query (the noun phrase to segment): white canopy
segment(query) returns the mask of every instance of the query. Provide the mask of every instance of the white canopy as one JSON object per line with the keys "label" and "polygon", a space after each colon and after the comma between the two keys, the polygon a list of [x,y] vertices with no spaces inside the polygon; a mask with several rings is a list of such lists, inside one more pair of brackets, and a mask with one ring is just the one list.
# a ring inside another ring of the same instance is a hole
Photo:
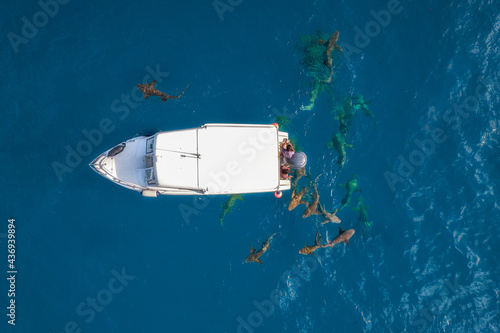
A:
{"label": "white canopy", "polygon": [[270,191],[274,191],[278,188],[280,180],[279,144],[278,131],[274,125],[207,124],[199,128],[186,130],[158,133],[156,137],[155,151],[156,161],[156,177],[158,186],[190,188],[197,188],[206,190],[205,194],[216,194],[225,193],[229,194]]}

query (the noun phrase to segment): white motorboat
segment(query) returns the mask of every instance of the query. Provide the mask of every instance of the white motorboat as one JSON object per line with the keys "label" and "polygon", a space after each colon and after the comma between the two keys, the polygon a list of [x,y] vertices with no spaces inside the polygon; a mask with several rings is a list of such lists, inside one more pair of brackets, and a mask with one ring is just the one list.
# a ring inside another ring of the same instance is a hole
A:
{"label": "white motorboat", "polygon": [[[284,139],[288,139],[288,133],[279,131],[276,125],[216,124],[207,124],[197,128],[156,133],[149,135],[141,135],[121,143],[101,154],[90,163],[90,167],[104,177],[121,186],[140,192],[145,196],[154,197],[161,195],[210,195],[267,192],[278,192],[290,189],[290,180],[281,179],[281,167],[280,147]],[[306,162],[305,154],[296,152],[295,167],[302,167]]]}

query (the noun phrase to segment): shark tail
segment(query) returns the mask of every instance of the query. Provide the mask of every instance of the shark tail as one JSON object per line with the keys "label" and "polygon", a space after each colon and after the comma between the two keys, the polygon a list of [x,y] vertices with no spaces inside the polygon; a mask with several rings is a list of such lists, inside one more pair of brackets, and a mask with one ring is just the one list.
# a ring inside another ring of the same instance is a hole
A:
{"label": "shark tail", "polygon": [[321,213],[325,211],[324,210],[320,202],[318,202],[318,207],[319,209],[316,210]]}
{"label": "shark tail", "polygon": [[183,95],[186,90],[189,86],[189,82],[186,87],[182,92],[182,93],[176,96],[168,96],[168,98],[174,99],[178,98]]}

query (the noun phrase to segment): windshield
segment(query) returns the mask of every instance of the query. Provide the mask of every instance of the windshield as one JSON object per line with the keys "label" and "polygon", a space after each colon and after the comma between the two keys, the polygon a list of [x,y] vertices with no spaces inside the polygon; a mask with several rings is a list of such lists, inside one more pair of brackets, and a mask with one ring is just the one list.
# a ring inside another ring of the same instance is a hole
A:
{"label": "windshield", "polygon": [[148,138],[146,142],[146,154],[152,153],[154,150],[154,141],[155,137],[150,137],[152,138]]}

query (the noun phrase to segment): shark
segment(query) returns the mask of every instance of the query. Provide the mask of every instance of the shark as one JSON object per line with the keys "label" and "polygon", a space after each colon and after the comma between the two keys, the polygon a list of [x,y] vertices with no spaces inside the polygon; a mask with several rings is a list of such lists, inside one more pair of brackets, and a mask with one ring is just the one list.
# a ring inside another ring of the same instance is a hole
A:
{"label": "shark", "polygon": [[235,204],[237,200],[243,201],[243,198],[241,194],[234,194],[230,196],[227,202],[222,205],[223,210],[220,216],[220,220],[219,221],[220,225],[224,228],[224,226],[223,222],[226,214],[231,212],[232,210],[232,208]]}
{"label": "shark", "polygon": [[346,184],[341,186],[346,188],[347,192],[345,196],[342,200],[342,206],[338,209],[341,210],[350,204],[351,198],[354,192],[358,191],[362,191],[361,190],[358,186],[358,182],[355,174],[353,174]]}
{"label": "shark", "polygon": [[353,108],[353,99],[347,96],[342,103],[335,106],[335,110],[337,114],[335,117],[336,120],[339,120],[340,124],[340,131],[346,141],[347,137],[347,130],[352,126],[357,109]]}
{"label": "shark", "polygon": [[303,201],[302,200],[303,195],[307,193],[309,189],[309,187],[302,189],[300,192],[296,193],[296,189],[293,190],[291,199],[289,204],[288,209],[290,211],[297,207],[300,204],[306,204],[307,206],[307,202]]}
{"label": "shark", "polygon": [[331,36],[328,41],[327,48],[327,54],[328,64],[331,69],[332,65],[332,62],[331,53],[334,49],[338,49],[341,53],[342,51],[342,50],[337,44],[339,33],[338,31],[335,31]]}
{"label": "shark", "polygon": [[337,43],[339,36],[339,32],[335,31],[330,37],[328,41],[328,42],[321,40],[318,41],[319,44],[325,44],[327,45],[326,56],[326,60],[324,61],[324,65],[330,68],[330,73],[329,78],[324,82],[330,83],[332,79],[333,73],[333,63],[331,55],[331,52],[335,50],[336,49],[340,51],[340,52],[344,51],[337,45]]}
{"label": "shark", "polygon": [[306,244],[304,248],[300,249],[299,252],[300,254],[309,255],[314,255],[314,251],[322,247],[320,243],[321,241],[321,235],[319,230],[318,228],[317,233],[315,239],[315,244],[311,246],[309,246]]}
{"label": "shark", "polygon": [[189,84],[186,87],[183,92],[179,95],[175,96],[171,96],[156,89],[155,90],[155,86],[156,80],[155,80],[149,84],[138,84],[137,86],[142,93],[144,94],[146,100],[149,96],[157,96],[161,98],[162,102],[164,102],[168,99],[174,99],[178,98],[183,95],[186,89],[188,88]]}
{"label": "shark", "polygon": [[250,244],[250,253],[245,260],[245,262],[256,262],[260,264],[262,264],[261,260],[260,262],[260,257],[268,250],[270,246],[270,242],[272,239],[277,233],[273,233],[264,243],[263,241],[262,246],[260,250],[255,250]]}
{"label": "shark", "polygon": [[305,211],[302,216],[302,218],[306,218],[312,215],[319,215],[321,214],[317,211],[317,207],[319,202],[319,196],[316,185],[316,182],[314,182],[314,191],[313,200],[310,204],[304,201],[299,202],[307,205],[307,209]]}
{"label": "shark", "polygon": [[344,167],[346,158],[346,148],[352,148],[352,145],[348,144],[346,141],[345,137],[340,133],[336,133],[333,137],[331,142],[327,143],[327,147],[335,149],[338,153],[339,156],[337,162],[341,171],[343,167]]}
{"label": "shark", "polygon": [[292,182],[292,187],[296,187],[299,179],[306,175],[305,172],[305,167],[302,168],[295,171],[295,173],[294,178]]}
{"label": "shark", "polygon": [[376,116],[371,111],[367,105],[371,102],[369,101],[365,101],[363,96],[359,94],[355,95],[356,96],[351,97],[353,109],[357,110],[361,109],[365,115],[369,117],[373,118]]}
{"label": "shark", "polygon": [[321,223],[324,224],[325,224],[329,222],[336,223],[340,223],[341,221],[335,214],[337,213],[338,209],[336,210],[332,213],[330,213],[324,209],[320,202],[319,205],[319,211],[325,218],[325,220]]}
{"label": "shark", "polygon": [[370,207],[365,206],[364,201],[364,199],[361,195],[358,199],[358,206],[354,208],[353,209],[360,212],[359,220],[364,223],[365,226],[367,230],[371,230],[372,221],[370,221],[368,216],[367,209]]}
{"label": "shark", "polygon": [[331,52],[335,49],[336,49],[341,52],[343,52],[342,48],[338,45],[337,46],[337,42],[339,37],[339,31],[335,31],[330,37],[328,41],[321,39],[320,39],[316,42],[319,44],[327,44],[327,56],[329,65],[332,66],[331,63]]}
{"label": "shark", "polygon": [[330,247],[330,248],[339,243],[344,242],[348,245],[349,243],[349,239],[354,235],[355,231],[355,229],[349,229],[344,231],[343,229],[339,227],[339,234],[331,241],[324,245],[321,245],[322,248]]}

